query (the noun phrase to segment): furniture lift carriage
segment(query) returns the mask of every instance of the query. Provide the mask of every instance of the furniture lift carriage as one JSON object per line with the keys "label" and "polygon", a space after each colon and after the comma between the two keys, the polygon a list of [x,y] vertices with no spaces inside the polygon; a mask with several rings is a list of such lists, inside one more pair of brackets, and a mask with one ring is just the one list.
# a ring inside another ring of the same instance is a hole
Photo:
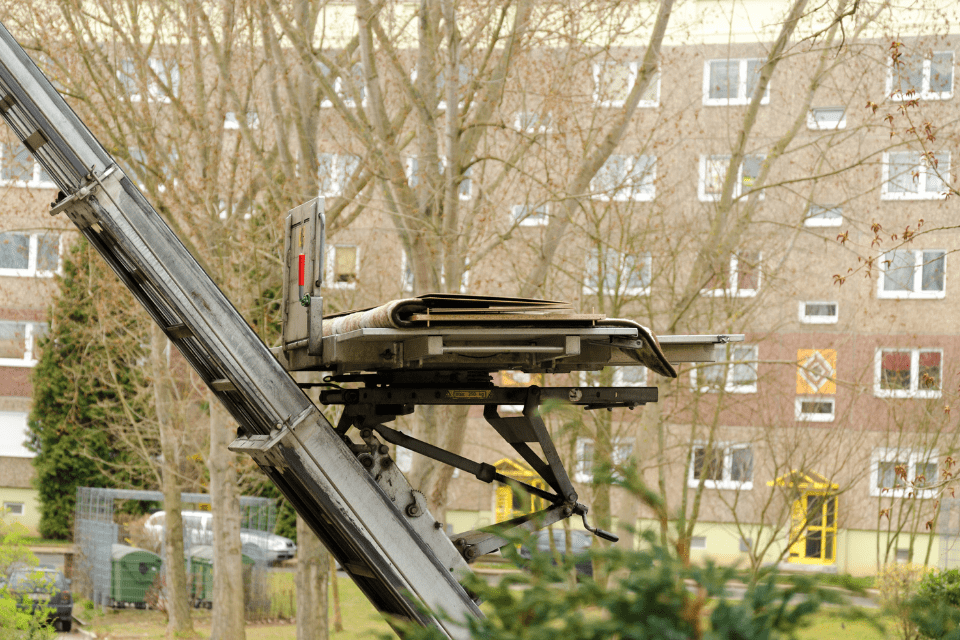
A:
{"label": "furniture lift carriage", "polygon": [[[467,638],[466,617],[483,615],[457,578],[473,560],[506,544],[505,534],[514,528],[536,529],[577,514],[587,529],[609,540],[615,536],[592,527],[538,410],[543,401],[556,400],[590,409],[639,406],[657,400],[657,388],[540,387],[506,388],[493,385],[491,374],[505,369],[537,373],[567,373],[611,366],[645,366],[663,376],[676,377],[675,362],[713,362],[715,346],[743,336],[656,336],[633,321],[576,313],[565,303],[524,299],[434,295],[391,302],[376,308],[324,318],[322,312],[323,200],[314,200],[294,209],[287,220],[283,344],[271,353],[140,192],[4,27],[0,26],[0,114],[61,190],[50,215],[65,214],[104,258],[240,425],[232,450],[250,454],[302,516],[377,609],[394,619],[434,626],[451,638]],[[418,405],[481,404],[485,420],[543,479],[546,489],[523,482],[521,488],[545,500],[546,509],[499,524],[496,530],[472,531],[448,536],[390,458],[384,440],[463,470],[484,482],[508,481],[489,463],[469,459],[401,433],[387,425],[398,416],[412,413]],[[287,372],[309,370],[328,373],[320,402],[344,406],[338,424],[333,427]],[[500,416],[499,406],[522,405],[520,416]]]}

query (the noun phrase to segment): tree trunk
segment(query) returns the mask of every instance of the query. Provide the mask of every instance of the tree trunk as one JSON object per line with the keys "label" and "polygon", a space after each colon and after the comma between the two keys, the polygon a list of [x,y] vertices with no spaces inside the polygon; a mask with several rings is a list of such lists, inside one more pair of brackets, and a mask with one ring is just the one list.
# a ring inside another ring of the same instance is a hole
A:
{"label": "tree trunk", "polygon": [[190,636],[194,633],[190,616],[190,609],[187,597],[183,531],[180,496],[181,490],[178,474],[179,450],[177,443],[178,438],[172,413],[173,392],[169,366],[169,342],[158,326],[152,325],[151,330],[151,364],[154,381],[157,420],[159,428],[162,458],[162,485],[165,516],[164,553],[165,593],[168,616],[167,638]]}
{"label": "tree trunk", "polygon": [[296,578],[297,600],[296,604],[297,640],[327,640],[329,636],[327,590],[330,561],[329,553],[303,519],[298,514],[297,521],[297,552],[298,556]]}
{"label": "tree trunk", "polygon": [[338,582],[337,567],[334,557],[330,556],[330,585],[333,600],[332,604],[334,633],[339,633],[344,631],[340,602]]}
{"label": "tree trunk", "polygon": [[232,454],[227,448],[235,436],[235,426],[217,399],[210,393],[210,452],[208,462],[212,508],[214,562],[213,567],[213,602],[211,640],[245,639],[243,581],[240,531],[241,517],[237,484],[238,480]]}

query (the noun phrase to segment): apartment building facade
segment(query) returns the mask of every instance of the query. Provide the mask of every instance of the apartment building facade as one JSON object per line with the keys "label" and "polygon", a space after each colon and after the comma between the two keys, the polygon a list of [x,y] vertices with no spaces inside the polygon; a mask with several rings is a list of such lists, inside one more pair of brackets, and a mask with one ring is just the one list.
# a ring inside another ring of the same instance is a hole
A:
{"label": "apartment building facade", "polygon": [[[363,307],[428,289],[416,278],[412,252],[431,253],[437,248],[401,238],[395,216],[399,178],[421,202],[438,196],[430,190],[452,173],[462,221],[454,252],[462,268],[455,274],[448,247],[436,255],[434,279],[445,291],[516,296],[562,220],[567,224],[541,296],[574,301],[583,309],[636,319],[659,333],[745,333],[745,343],[728,345],[716,367],[682,367],[675,382],[633,369],[533,381],[522,372],[507,372],[499,383],[658,385],[662,400],[657,407],[584,416],[547,415],[586,504],[601,491],[593,483],[600,459],[637,468],[650,486],[663,489],[671,512],[700,520],[689,533],[692,558],[794,564],[863,574],[893,560],[936,561],[942,539],[929,533],[958,442],[950,411],[957,366],[956,296],[949,289],[955,261],[951,162],[958,152],[955,85],[957,34],[933,9],[923,18],[853,16],[842,34],[817,14],[793,35],[756,106],[751,104],[784,18],[785,3],[690,2],[678,7],[657,68],[614,150],[581,194],[568,191],[583,160],[615,126],[642,71],[645,29],[570,52],[548,39],[523,51],[486,126],[492,132],[468,162],[448,162],[444,150],[432,149],[440,171],[419,158],[430,150],[414,142],[402,148],[403,177],[385,175],[344,114],[370,111],[357,51],[341,60],[342,73],[321,68],[331,88],[320,107],[318,146],[319,190],[331,206],[356,206],[351,221],[332,232],[327,250],[325,305],[334,310]],[[2,442],[15,442],[29,412],[29,374],[64,239],[44,211],[54,195],[39,169],[14,148],[2,157],[4,194],[0,275],[3,283]],[[489,524],[529,505],[514,504],[503,489],[456,475],[451,484],[447,521],[457,530]],[[134,65],[119,65],[117,74],[128,105],[175,109],[165,91],[179,91],[186,63],[155,57],[147,81],[133,82]],[[465,454],[522,477],[527,471],[476,414],[469,418]],[[482,62],[464,56],[456,83],[458,118],[477,113]],[[651,510],[622,490],[613,490],[611,512],[617,522],[659,528]],[[223,119],[226,135],[269,134],[267,108]],[[140,173],[159,156],[131,147],[117,150]],[[334,37],[356,21],[350,6],[332,4]],[[26,471],[2,477],[13,506],[25,490]],[[152,166],[151,173],[181,181],[154,195],[172,196],[193,177]],[[2,468],[26,465],[30,451],[10,444]],[[445,92],[435,106],[435,135],[453,110]],[[403,97],[402,79],[384,73],[384,92]],[[414,52],[400,48],[410,81],[416,83]],[[350,50],[342,36],[328,58]],[[397,462],[413,464],[411,455],[400,451]],[[413,9],[397,2],[398,16]]]}

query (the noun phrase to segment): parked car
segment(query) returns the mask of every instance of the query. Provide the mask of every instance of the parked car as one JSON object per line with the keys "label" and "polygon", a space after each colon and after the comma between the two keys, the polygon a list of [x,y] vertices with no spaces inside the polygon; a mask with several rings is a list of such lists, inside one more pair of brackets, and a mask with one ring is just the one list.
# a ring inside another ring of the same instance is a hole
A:
{"label": "parked car", "polygon": [[66,632],[71,631],[73,602],[69,587],[69,582],[60,570],[52,567],[32,567],[17,565],[11,569],[6,578],[0,581],[0,586],[5,586],[16,599],[18,609],[33,612],[42,607],[49,609],[48,618],[58,630]]}
{"label": "parked car", "polygon": [[[569,554],[575,558],[577,571],[581,574],[592,577],[593,573],[592,561],[589,556],[589,550],[592,544],[593,537],[590,533],[579,530],[571,530]],[[555,550],[562,556],[566,556],[568,552],[566,541],[566,533],[562,528],[552,529],[542,529],[535,532],[534,537],[537,551],[541,554],[551,554],[550,535],[552,530]],[[530,559],[532,554],[530,549],[525,545],[520,547],[519,554],[521,558]]]}
{"label": "parked car", "polygon": [[[254,547],[260,550],[267,562],[271,564],[294,557],[296,553],[296,544],[288,538],[268,532],[253,529],[241,528],[240,533],[241,543],[245,548]],[[181,511],[184,527],[184,542],[186,547],[198,545],[213,545],[212,513],[205,511]],[[158,546],[162,544],[165,528],[165,511],[158,511],[150,516],[144,524],[144,531]]]}

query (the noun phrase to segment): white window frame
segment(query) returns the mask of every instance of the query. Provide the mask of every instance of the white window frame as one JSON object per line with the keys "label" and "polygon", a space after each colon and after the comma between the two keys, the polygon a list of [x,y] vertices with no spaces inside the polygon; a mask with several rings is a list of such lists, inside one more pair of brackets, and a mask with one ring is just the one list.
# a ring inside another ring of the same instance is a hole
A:
{"label": "white window frame", "polygon": [[[809,130],[838,130],[846,128],[846,108],[842,106],[836,106],[832,107],[820,107],[812,108],[808,111],[806,125]],[[817,117],[818,113],[834,112],[838,110],[842,112],[840,118],[834,123],[825,123]]]}
{"label": "white window frame", "polygon": [[[412,188],[416,188],[419,184],[419,159],[415,156],[407,156],[403,161],[405,174],[408,184]],[[472,197],[472,165],[463,172],[461,181],[457,188],[459,201],[469,201]],[[440,175],[444,175],[447,164],[447,158],[442,155],[439,159],[439,167]]]}
{"label": "white window frame", "polygon": [[921,92],[904,94],[894,88],[895,65],[892,59],[888,59],[887,65],[886,92],[892,101],[901,102],[915,99],[928,100],[945,100],[953,98],[953,87],[956,80],[954,70],[956,57],[954,51],[933,51],[932,54],[940,54],[949,53],[951,57],[951,90],[944,92],[934,92],[930,91],[932,67],[932,58],[924,55],[921,85]]}
{"label": "white window frame", "polygon": [[[603,201],[617,201],[621,202],[636,201],[652,201],[656,195],[655,183],[656,177],[657,160],[656,156],[639,155],[628,155],[612,154],[591,181],[590,186],[592,198]],[[598,178],[608,162],[615,157],[624,159],[625,175],[617,177],[618,182],[615,187],[604,189],[598,182]],[[642,161],[648,168],[638,176],[633,172]]]}
{"label": "white window frame", "polygon": [[[239,130],[240,126],[236,112],[232,111],[225,112],[224,123],[224,129],[229,130]],[[254,110],[246,111],[246,119],[248,128],[253,129],[259,129],[260,121],[258,112]]]}
{"label": "white window frame", "polygon": [[[808,208],[803,223],[804,227],[834,227],[843,225],[843,216],[842,207],[838,206],[828,206],[812,204]],[[837,212],[840,216],[825,216],[829,212]]]}
{"label": "white window frame", "polygon": [[[33,166],[30,180],[26,181],[20,180],[12,180],[0,179],[0,186],[21,188],[44,189],[54,189],[58,187],[49,175],[47,180],[43,180],[43,167],[37,160],[33,153],[28,154],[33,158]],[[30,151],[23,145],[14,145],[7,143],[2,143],[0,146],[0,166],[6,165],[8,161],[8,155],[15,157],[20,150]]]}
{"label": "white window frame", "polygon": [[[882,156],[882,173],[881,200],[927,200],[946,199],[948,192],[948,188],[951,178],[951,152],[941,150],[933,153],[947,157],[945,162],[938,158],[937,168],[930,167],[926,156],[919,152],[907,151],[884,152]],[[892,153],[901,154],[911,154],[916,156],[917,162],[911,169],[909,178],[916,184],[917,192],[910,192],[892,191],[890,187],[892,178],[890,157]],[[943,191],[928,191],[928,185],[931,176],[940,179],[944,186]]]}
{"label": "white window frame", "polygon": [[[875,397],[896,398],[940,398],[942,394],[944,361],[943,356],[943,350],[938,348],[917,348],[877,347],[875,354],[875,372],[874,393]],[[907,352],[911,354],[910,375],[910,389],[882,389],[882,357],[884,352]],[[919,357],[920,353],[940,353],[940,377],[938,389],[919,389]]]}
{"label": "white window frame", "polygon": [[[879,264],[879,272],[877,297],[883,299],[945,299],[946,283],[946,251],[938,249],[896,249],[882,255]],[[887,272],[892,266],[892,259],[886,256],[895,252],[912,253],[914,258],[913,275],[912,282],[913,290],[905,291],[888,291],[884,289],[887,277]],[[925,253],[941,253],[940,258],[943,262],[943,288],[939,290],[927,291],[922,290],[922,279]]]}
{"label": "white window frame", "polygon": [[[412,293],[414,289],[414,276],[407,253],[401,250],[401,290],[406,293]],[[469,288],[470,278],[470,260],[467,256],[464,261],[465,263],[465,269],[462,275],[459,288],[460,294],[467,294]],[[440,279],[442,288],[446,289],[445,272],[445,266],[441,263],[441,268]]]}
{"label": "white window frame", "polygon": [[28,263],[27,268],[6,268],[0,267],[0,277],[19,277],[50,278],[62,272],[63,234],[58,234],[57,243],[57,268],[53,270],[44,270],[38,269],[39,241],[39,236],[49,233],[57,233],[53,231],[47,230],[43,231],[20,232],[18,231],[0,232],[0,237],[4,234],[21,235],[29,236]]}
{"label": "white window frame", "polygon": [[[937,489],[929,489],[915,488],[908,483],[915,482],[917,466],[921,464],[937,463],[938,475],[940,471],[939,451],[935,449],[927,451],[909,448],[880,448],[874,450],[871,457],[870,476],[870,496],[875,497],[905,498],[910,497],[925,499],[930,499],[936,497]],[[902,462],[906,465],[907,477],[907,486],[898,488],[888,488],[884,490],[878,486],[880,478],[880,462]],[[926,478],[927,482],[936,483],[940,478]]]}
{"label": "white window frame", "polygon": [[[720,200],[722,193],[722,185],[731,156],[722,154],[700,155],[699,164],[698,197],[701,202],[715,202]],[[720,183],[720,192],[708,192],[708,171],[718,166],[723,168],[718,172]],[[737,199],[744,194],[743,175],[743,162],[741,162],[737,174],[737,179],[732,196]],[[756,158],[760,160],[761,168],[766,156],[762,154],[745,154],[744,161],[748,158]],[[764,190],[760,189],[757,195],[760,199],[764,199]],[[751,186],[746,193],[751,193],[755,190]]]}
{"label": "white window frame", "polygon": [[348,165],[354,160],[356,161],[355,171],[360,171],[359,163],[360,157],[350,154],[341,154],[321,152],[318,156],[318,172],[321,167],[320,157],[327,156],[331,158],[331,170],[330,189],[326,191],[323,190],[324,179],[319,179],[320,189],[319,195],[323,197],[338,197],[342,195],[350,178],[353,174],[347,174]]}
{"label": "white window frame", "polygon": [[[606,108],[619,108],[625,105],[627,97],[637,82],[639,67],[638,61],[626,62],[607,61],[605,62],[594,62],[592,66],[592,72],[594,84],[593,96],[595,105]],[[622,99],[605,99],[601,94],[601,68],[626,65],[628,69],[628,84],[627,95]],[[647,89],[647,94],[652,89],[655,95],[654,99],[639,99],[638,108],[654,108],[659,107],[661,75],[659,67]]]}
{"label": "white window frame", "polygon": [[25,505],[21,502],[3,502],[3,513],[8,516],[17,517],[23,516],[25,511],[24,510]]}
{"label": "white window frame", "polygon": [[[706,60],[704,64],[703,81],[703,105],[708,106],[732,106],[749,104],[751,96],[747,94],[747,70],[749,61],[753,60],[763,62],[762,58],[726,58]],[[737,94],[737,98],[710,98],[710,67],[712,62],[731,62],[735,60],[739,62]],[[768,84],[759,104],[765,105],[770,103],[770,85]]]}
{"label": "white window frame", "polygon": [[38,362],[34,357],[36,337],[47,327],[46,323],[5,320],[0,320],[0,324],[5,324],[20,325],[24,327],[24,334],[25,350],[22,358],[0,358],[0,366],[9,367],[34,367]]}
{"label": "white window frame", "polygon": [[[21,429],[19,432],[21,437],[20,441],[11,446],[9,440],[4,441],[0,446],[0,455],[7,457],[27,458],[31,458],[35,457],[35,453],[26,448],[25,444],[27,440],[28,418],[29,414],[25,412],[13,411],[0,411],[0,425],[10,426],[11,425],[16,429]],[[7,447],[11,448],[9,450],[5,449]],[[3,435],[7,434],[0,431]]]}
{"label": "white window frame", "polygon": [[[613,386],[618,387],[643,387],[647,386],[648,368],[641,366],[620,366],[614,368]],[[636,380],[628,380],[626,374],[627,370],[639,373]]]}
{"label": "white window frame", "polygon": [[[795,417],[797,421],[808,422],[834,422],[836,413],[836,398],[826,395],[804,395],[796,397],[795,404]],[[804,412],[802,404],[805,402],[817,402],[831,404],[831,412],[828,414]]]}
{"label": "white window frame", "polygon": [[[328,245],[326,249],[326,271],[324,284],[332,289],[355,289],[359,280],[360,264],[360,248],[358,244],[339,243],[335,245]],[[336,252],[339,247],[352,247],[356,249],[355,257],[355,279],[351,282],[336,282],[335,279]]]}
{"label": "white window frame", "polygon": [[544,203],[538,205],[522,204],[512,205],[510,208],[511,221],[514,225],[522,227],[537,227],[549,225],[550,208],[548,203]]}
{"label": "white window frame", "polygon": [[[612,257],[616,260],[615,270],[618,274],[622,275],[631,269],[627,261],[631,259],[635,262],[632,267],[633,271],[639,271],[641,286],[635,287],[629,286],[629,278],[620,279],[616,289],[604,286],[602,294],[612,296],[650,296],[652,277],[652,256],[650,252],[641,252],[637,254],[626,254],[612,248],[604,248],[604,262],[608,263]],[[588,253],[582,292],[587,295],[596,295],[600,286],[607,283],[600,281],[600,254],[592,250]],[[604,274],[608,273],[610,264],[604,264]],[[647,275],[645,285],[643,281],[643,273]]]}
{"label": "white window frame", "polygon": [[[723,392],[735,394],[757,393],[759,373],[758,369],[759,353],[758,345],[739,343],[718,345],[717,350],[723,349],[725,358],[711,364],[701,365],[701,367],[725,367]],[[752,382],[744,383],[738,383],[732,378],[735,366],[745,366],[752,367],[754,371]],[[700,373],[698,367],[691,369],[691,384],[702,393],[713,393],[721,391],[704,384],[699,384]],[[749,357],[731,361],[730,357],[733,349],[740,350],[749,349],[753,353]]]}
{"label": "white window frame", "polygon": [[755,297],[758,293],[762,286],[762,252],[757,252],[756,279],[756,288],[740,288],[740,281],[739,267],[740,257],[736,254],[732,254],[730,258],[729,271],[729,278],[726,283],[726,287],[719,289],[703,289],[701,293],[707,297]]}
{"label": "white window frame", "polygon": [[723,450],[723,459],[722,480],[703,479],[704,488],[724,490],[753,490],[753,478],[755,471],[755,456],[751,466],[751,479],[747,481],[732,480],[733,456],[733,450],[749,449],[753,458],[753,447],[752,443],[734,442],[718,442],[711,444],[705,441],[695,441],[691,447],[688,465],[687,484],[688,488],[697,488],[701,480],[694,477],[696,449],[701,448],[708,450]]}
{"label": "white window frame", "polygon": [[553,113],[548,111],[544,113],[543,118],[539,112],[522,110],[515,113],[513,126],[518,131],[529,134],[546,134],[555,133],[552,126],[553,120]]}
{"label": "white window frame", "polygon": [[[838,323],[839,311],[839,303],[836,301],[807,301],[799,301],[799,322],[806,324],[834,324]],[[836,310],[836,314],[829,316],[810,315],[806,313],[806,305],[813,304],[834,305]]]}
{"label": "white window frame", "polygon": [[[168,83],[171,93],[175,96],[179,96],[180,84],[180,67],[177,61],[169,62],[159,57],[150,57],[147,61],[148,68],[159,77]],[[160,83],[151,76],[147,81],[147,101],[163,104],[171,103],[171,99],[164,91]],[[129,62],[131,67],[135,67],[135,61],[126,58],[121,63],[116,72],[122,87],[127,90],[138,85],[136,74],[136,69],[132,69],[134,75],[127,74],[123,68],[123,62]],[[143,100],[143,96],[138,92],[129,92],[126,97],[130,102],[139,102]],[[124,76],[129,78],[129,83],[124,80]]]}
{"label": "white window frame", "polygon": [[[594,438],[578,437],[575,443],[574,481],[581,483],[588,483],[593,482],[596,450]],[[614,438],[612,445],[612,464],[616,466],[624,464],[633,455],[635,442],[633,438]],[[591,446],[592,452],[588,469],[583,455],[587,445]]]}

